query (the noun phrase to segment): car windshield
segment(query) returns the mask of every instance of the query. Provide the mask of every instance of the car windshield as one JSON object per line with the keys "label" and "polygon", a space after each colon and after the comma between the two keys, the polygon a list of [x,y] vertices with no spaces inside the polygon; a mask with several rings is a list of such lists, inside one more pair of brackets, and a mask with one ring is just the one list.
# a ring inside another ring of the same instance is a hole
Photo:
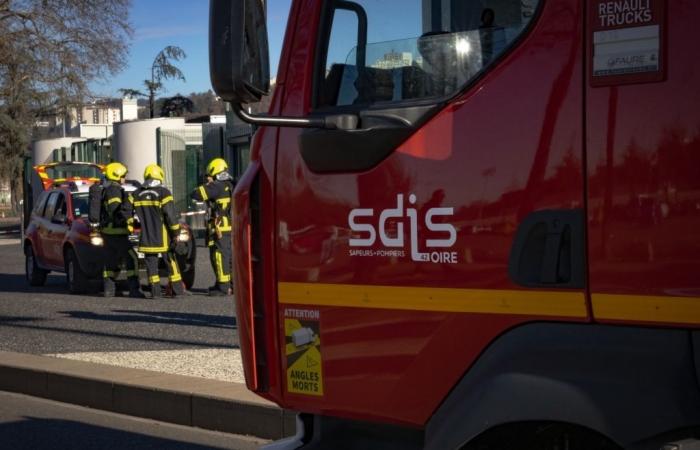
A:
{"label": "car windshield", "polygon": [[99,167],[95,165],[81,164],[59,164],[59,165],[48,167],[45,169],[49,178],[54,180],[77,177],[82,178],[99,178],[102,174]]}
{"label": "car windshield", "polygon": [[86,216],[88,215],[89,208],[89,204],[88,193],[75,193],[72,195],[73,203],[73,213],[76,218]]}

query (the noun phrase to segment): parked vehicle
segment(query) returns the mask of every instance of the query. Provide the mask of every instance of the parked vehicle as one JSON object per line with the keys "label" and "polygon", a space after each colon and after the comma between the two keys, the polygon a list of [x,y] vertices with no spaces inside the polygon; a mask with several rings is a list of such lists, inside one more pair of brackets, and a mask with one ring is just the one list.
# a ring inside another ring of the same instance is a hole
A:
{"label": "parked vehicle", "polygon": [[[98,234],[92,233],[88,220],[88,191],[91,184],[98,181],[101,173],[101,166],[87,163],[52,163],[54,164],[36,166],[35,170],[41,180],[45,190],[39,194],[31,212],[24,239],[25,264],[27,281],[33,286],[40,286],[44,284],[50,271],[65,272],[68,289],[72,293],[83,293],[89,291],[94,283],[102,280],[102,263],[103,257],[102,240]],[[196,247],[189,227],[183,223],[181,239],[187,250],[178,255],[183,281],[188,289],[193,285],[195,273]],[[137,222],[131,239],[137,248],[139,227]],[[132,183],[125,186],[128,191],[136,188]],[[138,254],[142,264],[143,255]],[[167,273],[164,266],[163,273]]]}
{"label": "parked vehicle", "polygon": [[582,449],[683,449],[700,447],[700,127],[700,59],[694,57],[700,37],[700,2],[653,0],[465,0],[301,0],[293,1],[269,115],[256,116],[240,105],[256,102],[268,89],[266,17],[259,0],[212,0],[210,36],[211,78],[216,91],[244,120],[261,125],[253,140],[250,165],[234,191],[234,259],[238,332],[248,389],[286,408],[302,412],[295,437],[273,448]]}

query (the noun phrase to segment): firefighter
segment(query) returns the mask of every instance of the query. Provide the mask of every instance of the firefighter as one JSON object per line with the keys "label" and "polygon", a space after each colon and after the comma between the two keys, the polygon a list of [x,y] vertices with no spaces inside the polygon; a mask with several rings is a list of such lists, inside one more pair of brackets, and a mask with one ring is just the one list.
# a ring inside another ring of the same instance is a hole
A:
{"label": "firefighter", "polygon": [[164,180],[164,170],[156,164],[150,164],[145,168],[143,185],[133,194],[131,198],[135,212],[141,225],[139,251],[145,254],[145,260],[152,298],[158,298],[162,296],[162,291],[158,269],[161,255],[168,269],[169,279],[174,295],[181,295],[185,293],[179,268],[175,255],[170,250],[174,245],[180,231],[180,227],[175,209],[171,192],[162,184]]}
{"label": "firefighter", "polygon": [[208,209],[208,220],[206,236],[207,245],[209,249],[211,262],[216,278],[216,284],[209,288],[209,295],[214,296],[230,295],[232,291],[231,278],[231,260],[232,256],[231,237],[231,197],[234,185],[233,179],[228,172],[228,164],[221,158],[215,158],[208,164],[207,169],[208,182],[196,188],[191,195],[194,200],[206,202]]}
{"label": "firefighter", "polygon": [[129,289],[129,297],[144,298],[144,294],[140,290],[138,275],[138,258],[129,240],[129,226],[131,215],[131,209],[123,186],[128,169],[120,162],[112,162],[106,166],[104,172],[106,180],[102,192],[100,230],[104,240],[104,247],[103,292],[105,297],[113,297],[116,293],[116,279],[120,272],[122,263],[125,266]]}

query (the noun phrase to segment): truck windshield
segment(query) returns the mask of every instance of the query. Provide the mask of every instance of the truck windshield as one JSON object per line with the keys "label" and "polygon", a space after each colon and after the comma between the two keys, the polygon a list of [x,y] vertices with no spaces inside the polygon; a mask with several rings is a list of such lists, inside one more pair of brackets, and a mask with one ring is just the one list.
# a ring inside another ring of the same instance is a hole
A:
{"label": "truck windshield", "polygon": [[318,107],[374,103],[449,96],[457,92],[499,56],[521,35],[536,11],[538,0],[399,0],[391,1],[359,0],[355,2],[340,2],[330,18],[331,28],[325,60],[325,73],[318,94]]}

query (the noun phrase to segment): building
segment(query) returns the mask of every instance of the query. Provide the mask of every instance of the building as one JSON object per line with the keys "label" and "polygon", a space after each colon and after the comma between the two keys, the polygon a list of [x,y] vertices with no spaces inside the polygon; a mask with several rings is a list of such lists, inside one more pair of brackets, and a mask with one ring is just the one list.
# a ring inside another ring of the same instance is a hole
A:
{"label": "building", "polygon": [[370,67],[381,69],[391,69],[411,66],[413,62],[413,54],[410,52],[397,52],[392,50],[391,52],[387,53],[380,59],[374,62]]}
{"label": "building", "polygon": [[69,107],[66,115],[58,112],[44,116],[41,120],[36,123],[35,134],[35,139],[43,139],[59,137],[80,137],[96,139],[108,138],[113,134],[112,125],[119,122],[137,119],[138,113],[137,102],[135,98],[127,97],[120,99],[98,99],[82,105]]}

